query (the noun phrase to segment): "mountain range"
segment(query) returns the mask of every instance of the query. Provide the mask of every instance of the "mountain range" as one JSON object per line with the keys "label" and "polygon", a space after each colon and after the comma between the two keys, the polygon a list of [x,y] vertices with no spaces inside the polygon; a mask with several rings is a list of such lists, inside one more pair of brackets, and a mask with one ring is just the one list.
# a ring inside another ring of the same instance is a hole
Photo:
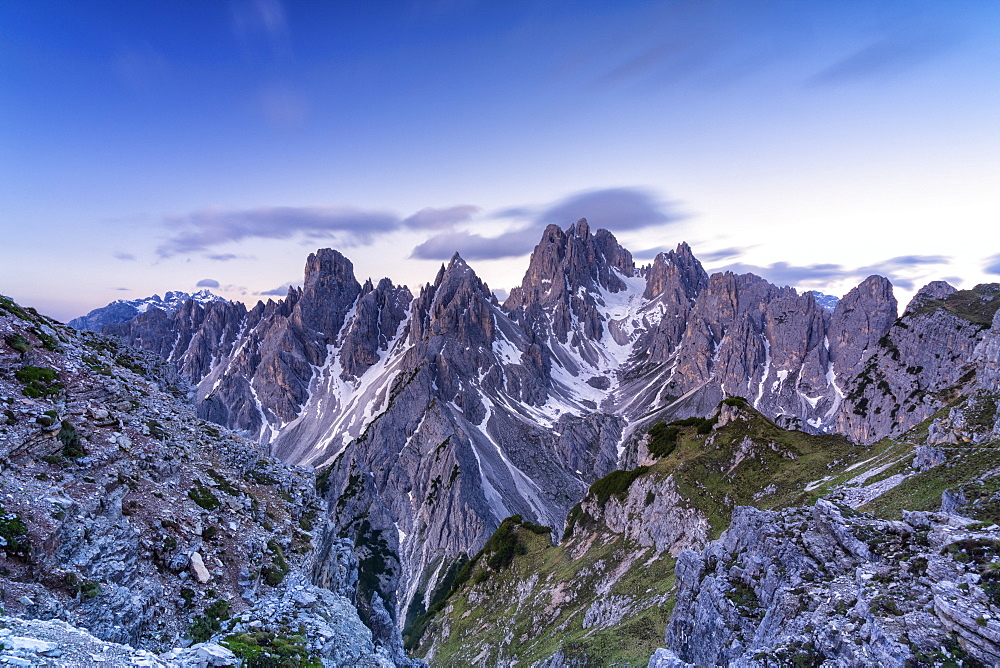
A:
{"label": "mountain range", "polygon": [[567,513],[594,481],[618,468],[633,468],[641,457],[647,429],[657,422],[712,414],[721,400],[737,395],[779,426],[815,433],[839,433],[862,445],[902,434],[946,405],[943,393],[962,379],[966,364],[997,306],[995,285],[961,292],[941,281],[923,287],[900,316],[889,280],[872,275],[843,297],[829,313],[810,295],[773,285],[753,274],[707,273],[685,243],[640,268],[610,232],[591,228],[583,219],[565,230],[550,224],[533,251],[524,278],[502,305],[457,253],[417,294],[388,280],[358,282],[350,261],[335,250],[321,250],[307,258],[303,288],[291,288],[285,300],[256,304],[188,302],[171,314],[153,310],[104,330],[171,361],[196,387],[197,414],[267,443],[281,460],[323,468],[331,498],[339,499],[338,525],[359,545],[360,556],[373,558],[372,545],[384,545],[386,565],[375,588],[403,614],[418,593],[433,588],[449,563],[479,550],[504,518],[515,514],[561,532]]}
{"label": "mountain range", "polygon": [[128,300],[117,300],[105,306],[93,310],[86,314],[67,322],[69,326],[79,330],[98,332],[107,324],[119,323],[129,320],[151,308],[170,313],[174,311],[187,301],[192,300],[203,305],[215,301],[227,301],[205,289],[191,294],[180,291],[169,291],[165,293],[163,298],[155,294],[150,297]]}
{"label": "mountain range", "polygon": [[[976,600],[953,601],[953,589],[994,563],[989,528],[999,483],[993,445],[1000,437],[997,402],[1000,391],[1000,285],[960,290],[938,280],[922,288],[900,314],[889,280],[873,275],[835,302],[748,274],[707,273],[686,243],[640,267],[612,235],[581,220],[565,229],[550,224],[532,253],[523,280],[502,303],[458,254],[414,292],[387,279],[359,281],[348,258],[329,248],[308,256],[302,287],[248,309],[241,302],[188,300],[104,325],[94,345],[122,352],[80,363],[97,373],[143,352],[151,381],[192,417],[254,451],[314,477],[325,529],[312,535],[299,571],[316,587],[332,581],[370,631],[367,651],[403,666],[403,646],[434,664],[638,665],[670,665],[713,662],[773,666],[800,654],[851,664],[914,659],[950,642],[978,661],[999,658],[988,586]],[[846,609],[792,611],[789,601],[832,595],[819,562],[836,561],[835,579],[871,567],[882,578],[860,588]],[[915,592],[935,582],[942,594],[896,610],[933,630],[920,638],[898,631],[878,602],[891,591]],[[874,533],[933,534],[926,542],[903,544],[893,553],[858,546]],[[22,368],[52,336],[74,339],[52,323],[26,328]],[[848,617],[868,629],[858,650],[834,640]],[[889,562],[929,563],[924,586]],[[986,545],[957,571],[950,556],[977,545]],[[340,561],[334,580],[321,558],[336,543]],[[246,478],[247,465],[224,470],[214,473],[225,480]],[[782,524],[787,545],[764,540],[774,523]],[[197,478],[207,488],[225,487],[209,472]]]}

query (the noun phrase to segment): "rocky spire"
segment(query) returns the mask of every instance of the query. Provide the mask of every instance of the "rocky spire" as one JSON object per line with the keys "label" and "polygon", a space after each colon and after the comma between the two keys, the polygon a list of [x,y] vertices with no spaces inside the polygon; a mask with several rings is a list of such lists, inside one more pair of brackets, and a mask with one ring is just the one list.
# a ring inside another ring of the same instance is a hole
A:
{"label": "rocky spire", "polygon": [[352,263],[338,251],[330,249],[321,249],[309,256],[306,263],[304,283],[301,297],[297,304],[293,318],[304,327],[323,334],[328,344],[332,344],[344,323],[344,317],[360,294],[361,286],[355,277]]}

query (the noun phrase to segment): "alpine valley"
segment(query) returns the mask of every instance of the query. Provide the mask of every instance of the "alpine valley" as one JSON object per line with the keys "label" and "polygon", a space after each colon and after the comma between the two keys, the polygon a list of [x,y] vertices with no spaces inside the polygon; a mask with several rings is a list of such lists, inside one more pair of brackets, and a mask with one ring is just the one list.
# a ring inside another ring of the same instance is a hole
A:
{"label": "alpine valley", "polygon": [[686,243],[640,267],[611,233],[580,220],[568,228],[546,227],[521,282],[502,305],[458,253],[415,292],[386,278],[360,282],[346,256],[326,248],[307,257],[303,286],[252,308],[205,294],[164,304],[118,302],[65,326],[5,298],[0,303],[0,409],[0,588],[0,657],[64,666],[69,656],[102,656],[113,665],[198,665],[687,666],[971,666],[1000,664],[1000,284],[959,290],[940,280],[923,287],[901,313],[888,279],[872,275],[838,301],[773,285],[754,274],[707,273]]}

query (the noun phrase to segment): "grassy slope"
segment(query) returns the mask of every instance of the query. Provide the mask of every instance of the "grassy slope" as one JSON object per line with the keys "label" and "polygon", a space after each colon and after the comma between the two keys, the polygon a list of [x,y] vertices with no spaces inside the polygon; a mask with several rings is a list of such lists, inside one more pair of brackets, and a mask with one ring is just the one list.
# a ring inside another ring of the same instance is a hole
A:
{"label": "grassy slope", "polygon": [[[526,553],[515,557],[509,567],[495,570],[486,567],[488,553],[481,554],[469,571],[469,581],[452,594],[443,613],[430,622],[425,640],[437,636],[439,641],[431,665],[495,665],[514,659],[526,665],[549,656],[562,648],[565,655],[586,662],[580,665],[645,665],[651,653],[660,645],[672,605],[666,602],[672,588],[674,559],[667,554],[659,555],[610,533],[574,538],[554,547],[548,537],[517,527],[516,534]],[[598,599],[612,598],[622,601],[634,611],[620,623],[604,629],[583,627],[585,611]],[[577,559],[572,554],[593,540]],[[447,638],[440,637],[443,624],[449,628]],[[609,581],[615,581],[606,592],[600,591]]]}
{"label": "grassy slope", "polygon": [[[517,534],[527,553],[515,556],[508,568],[496,571],[487,568],[488,552],[473,561],[466,582],[455,589],[428,626],[421,654],[435,641],[432,665],[493,665],[513,658],[526,665],[559,651],[585,665],[645,665],[654,648],[660,647],[672,604],[674,558],[637,545],[590,518],[581,517],[570,537],[553,547],[547,537],[519,528]],[[726,528],[734,505],[774,508],[810,503],[842,481],[897,457],[898,442],[885,442],[872,449],[855,446],[838,436],[818,436],[782,429],[749,408],[741,416],[707,436],[698,434],[695,426],[681,426],[675,449],[635,478],[673,476],[682,494],[709,517],[714,538]],[[597,600],[608,600],[616,596],[636,610],[608,628],[583,628],[584,613]],[[596,493],[609,486],[598,480],[592,488]],[[614,582],[606,592],[597,593],[608,582]],[[843,471],[853,464],[859,464],[849,474]],[[557,598],[569,599],[556,606]]]}

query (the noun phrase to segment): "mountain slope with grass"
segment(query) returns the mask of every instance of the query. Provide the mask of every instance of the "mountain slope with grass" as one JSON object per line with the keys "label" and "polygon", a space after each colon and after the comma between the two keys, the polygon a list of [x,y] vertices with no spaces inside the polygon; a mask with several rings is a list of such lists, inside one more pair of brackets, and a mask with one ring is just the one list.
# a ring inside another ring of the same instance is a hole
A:
{"label": "mountain slope with grass", "polygon": [[[1000,473],[1000,451],[989,449],[938,459],[925,447],[888,439],[866,448],[838,437],[782,429],[737,397],[722,403],[714,417],[654,424],[643,443],[643,465],[629,471],[617,471],[595,482],[584,499],[571,512],[564,535],[555,543],[548,531],[517,518],[507,519],[481,552],[465,563],[447,587],[428,595],[428,607],[407,630],[407,644],[434,665],[644,665],[663,643],[691,663],[733,662],[764,666],[829,657],[862,664],[866,661],[945,660],[948,655],[990,658],[992,638],[977,619],[991,620],[990,584],[981,596],[961,585],[992,568],[990,517],[988,502],[971,501],[959,510],[985,518],[987,524],[939,512],[943,492],[991,489]],[[842,623],[873,629],[848,650],[825,640],[819,630]],[[987,544],[987,555],[959,568],[963,542]],[[912,613],[912,621],[928,627],[919,638],[900,631],[895,618]],[[843,590],[842,600],[818,609],[811,602]],[[935,613],[935,602],[972,626]],[[918,591],[932,584],[942,592],[938,598]],[[861,585],[845,584],[856,572],[865,574]],[[891,652],[879,644],[886,633],[893,639]],[[929,559],[932,575],[914,574]],[[895,595],[914,598],[893,603]],[[671,651],[659,650],[663,662]]]}

